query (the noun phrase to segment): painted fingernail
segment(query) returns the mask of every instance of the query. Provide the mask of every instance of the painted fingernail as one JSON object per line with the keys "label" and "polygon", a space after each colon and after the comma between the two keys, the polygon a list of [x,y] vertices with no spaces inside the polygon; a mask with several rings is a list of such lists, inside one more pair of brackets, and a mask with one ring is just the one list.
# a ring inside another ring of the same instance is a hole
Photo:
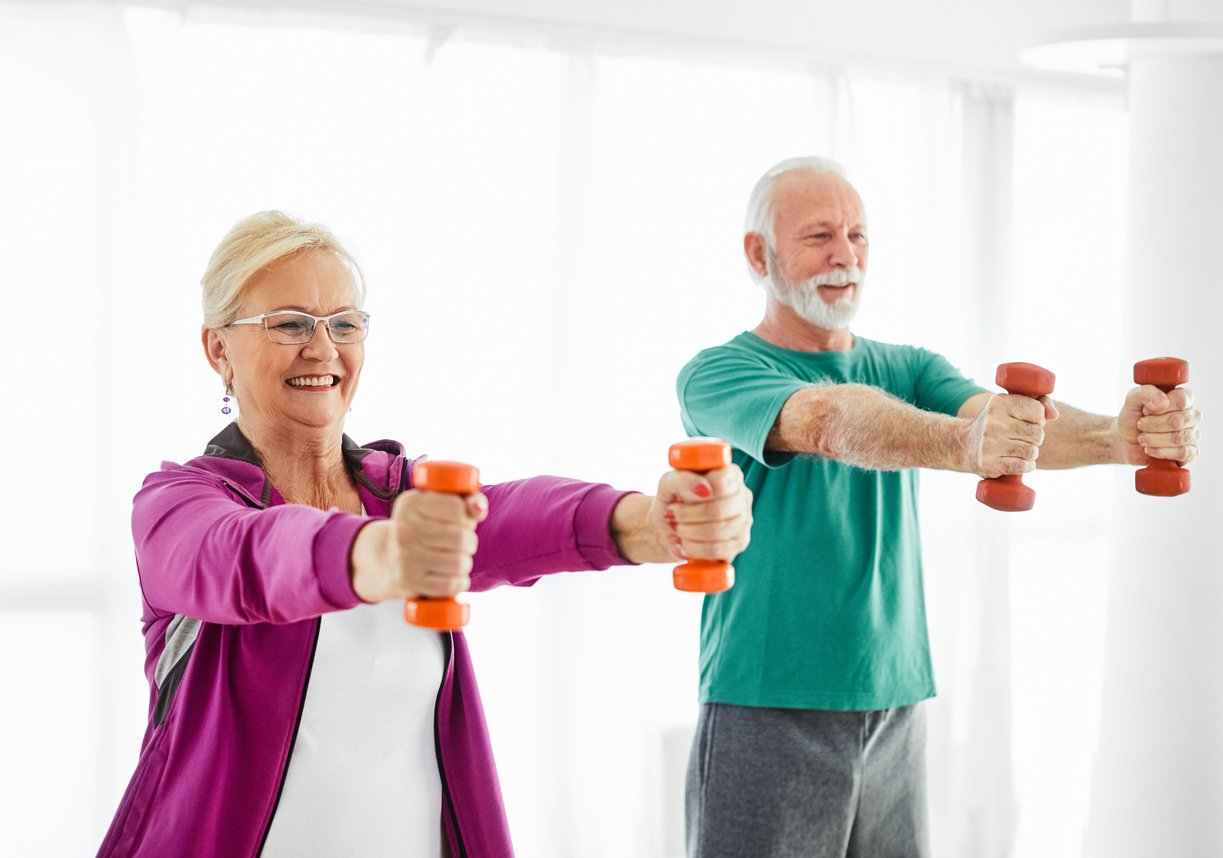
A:
{"label": "painted fingernail", "polygon": [[693,489],[693,494],[700,498],[704,499],[708,498],[712,495],[712,491],[708,485],[704,484],[697,484]]}

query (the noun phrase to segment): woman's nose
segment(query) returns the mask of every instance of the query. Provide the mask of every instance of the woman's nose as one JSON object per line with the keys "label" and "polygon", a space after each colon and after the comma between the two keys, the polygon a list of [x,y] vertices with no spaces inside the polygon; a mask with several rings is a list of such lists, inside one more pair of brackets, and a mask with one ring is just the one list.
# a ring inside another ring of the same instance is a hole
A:
{"label": "woman's nose", "polygon": [[303,346],[303,355],[320,359],[329,359],[335,355],[337,351],[329,329],[325,322],[318,322],[310,338]]}

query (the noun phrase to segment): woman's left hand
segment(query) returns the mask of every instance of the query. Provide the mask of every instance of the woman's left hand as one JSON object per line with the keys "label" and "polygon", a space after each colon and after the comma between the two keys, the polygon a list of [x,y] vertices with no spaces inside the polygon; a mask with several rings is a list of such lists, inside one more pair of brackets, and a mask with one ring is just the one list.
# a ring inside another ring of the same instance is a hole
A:
{"label": "woman's left hand", "polygon": [[704,473],[671,470],[661,476],[656,496],[630,495],[622,499],[613,512],[611,527],[613,537],[622,556],[633,562],[665,562],[690,558],[731,560],[745,549],[749,543],[752,520],[752,492],[744,485],[742,472],[737,465],[731,465]]}

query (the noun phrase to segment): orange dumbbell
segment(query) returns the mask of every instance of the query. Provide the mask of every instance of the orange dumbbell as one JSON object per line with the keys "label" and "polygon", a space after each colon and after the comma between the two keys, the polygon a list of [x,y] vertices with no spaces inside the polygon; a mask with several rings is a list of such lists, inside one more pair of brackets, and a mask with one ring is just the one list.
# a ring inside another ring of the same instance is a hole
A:
{"label": "orange dumbbell", "polygon": [[[731,452],[729,443],[718,439],[704,438],[694,438],[671,445],[669,452],[669,464],[674,469],[703,473],[724,467],[731,463]],[[734,580],[734,570],[731,564],[724,560],[690,559],[674,568],[673,581],[676,588],[683,591],[710,593],[721,592],[732,588]]]}
{"label": "orange dumbbell", "polygon": [[[425,460],[415,464],[413,470],[413,486],[419,490],[465,495],[480,491],[479,472],[475,466],[453,461],[433,461]],[[405,599],[404,614],[406,622],[425,628],[441,631],[453,631],[461,629],[468,621],[470,612],[469,606],[452,598],[417,597]]]}
{"label": "orange dumbbell", "polygon": [[[1139,493],[1156,496],[1176,496],[1190,491],[1190,472],[1178,463],[1170,460],[1148,458],[1147,466],[1135,472],[1135,487]],[[1177,386],[1188,382],[1188,364],[1185,360],[1169,357],[1162,357],[1137,362],[1134,367],[1134,382],[1140,385],[1154,385],[1166,394]]]}
{"label": "orange dumbbell", "polygon": [[[1000,477],[983,479],[978,484],[976,498],[985,505],[1000,511],[1026,511],[1034,507],[1035,491],[1023,483],[1021,475],[1005,475]],[[1043,368],[1030,363],[1015,362],[999,365],[996,376],[996,384],[1011,394],[1016,394],[1035,398],[1052,393],[1056,375]]]}

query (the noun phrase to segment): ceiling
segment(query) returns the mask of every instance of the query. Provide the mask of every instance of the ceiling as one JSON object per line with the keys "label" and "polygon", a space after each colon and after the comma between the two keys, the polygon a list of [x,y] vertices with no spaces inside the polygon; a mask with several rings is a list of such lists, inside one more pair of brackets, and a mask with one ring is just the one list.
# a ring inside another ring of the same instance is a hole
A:
{"label": "ceiling", "polygon": [[551,0],[434,0],[425,4],[400,0],[381,0],[380,5],[466,17],[490,16],[526,23],[713,42],[735,42],[808,54],[813,60],[835,62],[846,58],[1007,74],[1026,71],[1016,58],[1018,49],[1044,32],[1070,27],[1128,22],[1131,0],[840,0],[752,0]]}

